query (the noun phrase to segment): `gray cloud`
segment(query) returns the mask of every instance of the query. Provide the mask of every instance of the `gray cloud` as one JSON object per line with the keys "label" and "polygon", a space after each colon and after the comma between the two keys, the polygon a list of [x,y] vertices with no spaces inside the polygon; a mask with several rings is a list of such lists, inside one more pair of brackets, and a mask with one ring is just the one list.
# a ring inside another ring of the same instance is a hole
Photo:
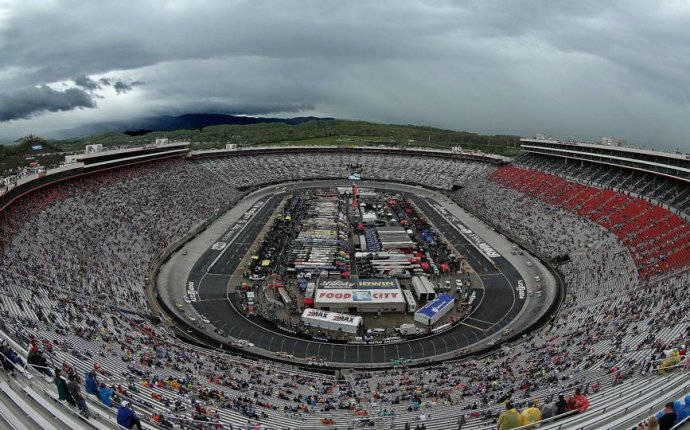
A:
{"label": "gray cloud", "polygon": [[[603,135],[621,136],[636,144],[688,148],[690,101],[690,4],[675,1],[615,0],[603,3],[594,1],[485,0],[472,2],[409,0],[384,0],[373,2],[348,2],[291,0],[288,8],[283,0],[243,1],[208,1],[204,6],[183,2],[105,0],[93,3],[62,0],[50,3],[18,2],[8,7],[0,26],[0,88],[22,88],[73,79],[78,88],[96,95],[109,93],[96,109],[75,111],[61,119],[83,124],[102,115],[135,115],[186,111],[207,107],[304,107],[303,112],[378,121],[423,124],[490,133],[532,134],[543,131],[559,137],[597,138]],[[28,132],[47,128],[48,114],[14,126]],[[146,85],[131,91],[142,80]]]}
{"label": "gray cloud", "polygon": [[143,82],[139,81],[135,81],[129,82],[115,78],[104,77],[97,80],[97,81],[87,76],[83,75],[73,79],[74,83],[76,86],[88,91],[93,92],[104,88],[111,87],[116,90],[116,94],[124,94],[129,92],[136,86],[143,85]]}
{"label": "gray cloud", "polygon": [[8,93],[0,94],[0,121],[5,121],[23,118],[29,118],[35,115],[45,112],[54,112],[72,110],[78,108],[94,108],[95,104],[91,96],[86,92],[77,88],[72,88],[61,91],[57,91],[47,86],[28,88]]}
{"label": "gray cloud", "polygon": [[113,86],[117,93],[118,94],[122,94],[131,91],[132,87],[132,86],[125,83],[121,81],[116,81],[114,85]]}
{"label": "gray cloud", "polygon": [[74,79],[75,85],[82,88],[86,90],[93,91],[101,88],[101,83],[93,80],[87,76],[83,75]]}
{"label": "gray cloud", "polygon": [[313,110],[315,106],[310,104],[273,103],[261,104],[242,103],[234,104],[219,102],[203,101],[187,103],[183,108],[167,107],[157,110],[161,113],[172,115],[181,115],[187,113],[218,113],[232,115],[255,115],[259,116],[277,113],[297,113],[305,111]]}
{"label": "gray cloud", "polygon": [[[112,85],[118,95],[127,93],[131,91],[135,87],[133,86],[143,85],[143,82],[139,81],[134,81],[129,83],[121,80],[116,80]],[[109,80],[105,80],[110,84],[111,83]]]}

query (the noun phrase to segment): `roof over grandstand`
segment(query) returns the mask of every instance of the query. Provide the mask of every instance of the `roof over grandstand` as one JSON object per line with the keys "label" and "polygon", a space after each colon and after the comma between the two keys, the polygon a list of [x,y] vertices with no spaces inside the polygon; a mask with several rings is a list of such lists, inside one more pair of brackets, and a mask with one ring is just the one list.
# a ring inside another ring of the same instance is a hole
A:
{"label": "roof over grandstand", "polygon": [[[629,153],[657,157],[662,157],[680,160],[690,160],[690,154],[687,152],[677,152],[661,151],[650,148],[636,148],[621,146],[609,146],[591,142],[568,140],[564,141],[552,138],[530,137],[520,138],[523,145],[536,145],[545,144],[556,145],[566,147],[571,146],[597,150],[607,150],[611,152]],[[686,148],[690,151],[690,147]]]}

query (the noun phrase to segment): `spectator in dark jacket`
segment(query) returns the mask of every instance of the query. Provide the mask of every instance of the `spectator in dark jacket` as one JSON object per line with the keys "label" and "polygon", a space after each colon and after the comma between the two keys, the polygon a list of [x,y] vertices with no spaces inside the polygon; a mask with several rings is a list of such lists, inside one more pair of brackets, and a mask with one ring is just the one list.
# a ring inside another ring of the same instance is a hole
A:
{"label": "spectator in dark jacket", "polygon": [[112,396],[114,392],[114,390],[113,389],[106,386],[105,383],[100,383],[99,392],[99,398],[103,404],[107,406],[107,407],[111,407],[112,405]]}
{"label": "spectator in dark jacket", "polygon": [[70,394],[75,401],[82,415],[88,418],[90,413],[86,404],[86,400],[84,396],[81,391],[80,385],[75,374],[70,376],[70,381],[67,385],[68,390]]}
{"label": "spectator in dark jacket", "polygon": [[135,427],[139,430],[143,430],[140,421],[140,420],[136,414],[131,406],[130,401],[123,401],[118,409],[117,420],[117,424],[128,429]]}
{"label": "spectator in dark jacket", "polygon": [[73,406],[77,406],[75,402],[68,390],[67,383],[62,376],[60,369],[56,368],[55,373],[54,381],[56,385],[60,401],[66,401]]}
{"label": "spectator in dark jacket", "polygon": [[556,403],[556,415],[560,415],[566,412],[567,410],[567,403],[565,399],[564,395],[560,394],[558,399]]}
{"label": "spectator in dark jacket", "polygon": [[677,420],[677,415],[674,411],[674,405],[671,401],[665,405],[664,412],[659,421],[659,430],[669,430],[673,427]]}
{"label": "spectator in dark jacket", "polygon": [[42,353],[36,346],[32,346],[27,358],[27,363],[30,365],[36,366],[37,370],[47,375],[52,376],[50,371],[47,367],[47,360]]}
{"label": "spectator in dark jacket", "polygon": [[0,353],[3,355],[0,355],[0,360],[5,371],[14,376],[14,367],[11,358],[11,349],[3,339],[0,345]]}
{"label": "spectator in dark jacket", "polygon": [[85,389],[87,393],[98,396],[99,394],[99,384],[95,374],[93,371],[88,371],[85,376]]}

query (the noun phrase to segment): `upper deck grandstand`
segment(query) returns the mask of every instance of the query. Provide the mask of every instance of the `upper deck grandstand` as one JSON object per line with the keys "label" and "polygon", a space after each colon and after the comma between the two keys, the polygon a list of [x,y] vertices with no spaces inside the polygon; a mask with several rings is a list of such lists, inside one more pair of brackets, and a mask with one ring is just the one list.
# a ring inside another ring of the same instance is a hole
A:
{"label": "upper deck grandstand", "polygon": [[636,194],[655,200],[657,203],[685,213],[690,213],[690,194],[688,186],[690,182],[690,154],[684,154],[587,143],[567,142],[544,138],[521,138],[521,144],[524,154],[519,157],[519,165],[583,181],[587,181],[598,186]]}

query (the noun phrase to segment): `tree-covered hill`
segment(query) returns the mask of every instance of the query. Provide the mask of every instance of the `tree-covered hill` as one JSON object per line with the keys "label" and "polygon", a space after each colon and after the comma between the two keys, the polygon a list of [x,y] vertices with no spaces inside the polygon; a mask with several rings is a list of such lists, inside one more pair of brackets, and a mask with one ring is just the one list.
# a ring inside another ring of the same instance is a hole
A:
{"label": "tree-covered hill", "polygon": [[489,153],[496,153],[508,156],[515,156],[519,151],[519,136],[507,135],[484,135],[463,131],[448,130],[422,126],[386,124],[379,124],[362,121],[334,120],[316,120],[294,125],[282,123],[268,123],[241,125],[223,125],[211,126],[198,130],[181,130],[149,133],[135,137],[124,133],[111,133],[53,142],[60,147],[69,150],[81,150],[86,144],[101,144],[105,147],[142,144],[150,142],[159,137],[166,137],[172,140],[190,141],[193,148],[221,148],[228,143],[234,143],[245,146],[252,145],[281,144],[385,144],[389,145],[447,147],[460,145],[468,149],[477,149]]}
{"label": "tree-covered hill", "polygon": [[224,148],[229,142],[243,146],[260,145],[338,145],[343,146],[366,145],[384,145],[388,146],[449,148],[454,146],[512,157],[519,154],[519,136],[509,135],[484,135],[463,131],[458,131],[411,125],[381,124],[359,121],[319,119],[300,123],[271,122],[241,125],[217,125],[196,129],[152,132],[139,135],[113,132],[66,140],[48,140],[31,135],[19,139],[13,144],[0,146],[0,177],[9,174],[15,169],[28,166],[35,162],[45,166],[53,166],[64,160],[64,152],[81,152],[87,144],[101,144],[105,147],[135,146],[153,142],[157,138],[166,137],[171,140],[190,141],[192,149]]}

